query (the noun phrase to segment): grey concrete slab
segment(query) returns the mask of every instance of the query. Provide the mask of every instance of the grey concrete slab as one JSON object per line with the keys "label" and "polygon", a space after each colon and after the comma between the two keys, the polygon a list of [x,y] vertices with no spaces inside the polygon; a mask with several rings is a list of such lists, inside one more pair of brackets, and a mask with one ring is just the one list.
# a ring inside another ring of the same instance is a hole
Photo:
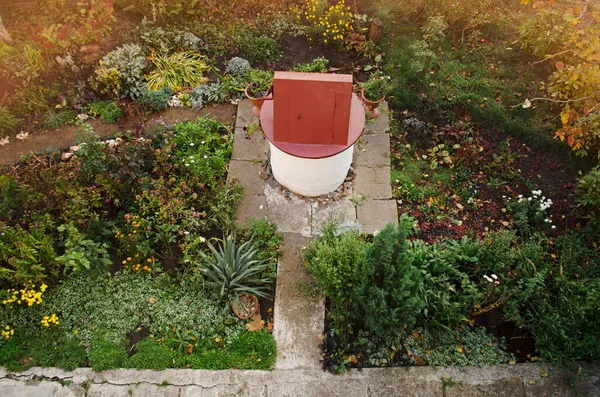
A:
{"label": "grey concrete slab", "polygon": [[282,194],[277,192],[278,191],[266,183],[264,190],[267,202],[267,213],[269,220],[277,226],[278,230],[284,233],[299,233],[307,237],[311,237],[311,206],[309,202],[293,197],[286,197]]}
{"label": "grey concrete slab", "polygon": [[264,192],[265,181],[261,178],[260,173],[265,170],[261,162],[230,160],[227,178],[228,183],[235,181],[239,182],[243,189],[245,195],[262,195]]}
{"label": "grey concrete slab", "polygon": [[267,218],[267,201],[264,195],[254,196],[244,195],[236,210],[236,221],[239,227],[243,227],[246,223],[249,218],[254,218],[258,219]]}
{"label": "grey concrete slab", "polygon": [[141,383],[131,387],[131,397],[179,397],[180,391],[178,387],[168,385],[164,386],[153,384],[145,383]]}
{"label": "grey concrete slab", "polygon": [[16,385],[0,385],[0,396],[5,397],[53,397],[55,392],[55,388],[51,388],[36,386],[27,386],[23,384],[18,384]]}
{"label": "grey concrete slab", "polygon": [[283,233],[283,246],[284,248],[283,253],[279,259],[277,271],[278,275],[290,272],[299,272],[301,273],[305,271],[305,265],[302,259],[302,253],[303,247],[307,246],[310,240],[309,238],[296,233]]}
{"label": "grey concrete slab", "polygon": [[475,385],[458,381],[458,384],[445,387],[445,397],[503,397],[507,396],[516,397],[525,397],[525,392],[522,380],[518,377],[506,379]]}
{"label": "grey concrete slab", "polygon": [[389,110],[387,102],[383,101],[379,106],[380,114],[376,119],[367,120],[365,124],[364,134],[368,135],[373,134],[378,134],[385,133],[389,131]]}
{"label": "grey concrete slab", "polygon": [[252,105],[249,100],[245,99],[241,99],[238,104],[237,114],[235,123],[236,127],[242,127],[254,122],[260,121],[258,120],[260,119],[252,114]]}
{"label": "grey concrete slab", "polygon": [[[390,139],[389,134],[376,134],[378,135],[365,136],[363,140],[367,143],[355,144],[354,157],[353,161],[356,167],[390,167],[391,164],[390,159]],[[391,183],[388,179],[387,184]]]}
{"label": "grey concrete slab", "polygon": [[331,202],[324,204],[320,204],[317,202],[312,203],[312,223],[311,227],[313,236],[321,235],[321,229],[331,221],[335,221],[343,231],[358,227],[357,222],[356,209],[353,203],[348,199]]}
{"label": "grey concrete slab", "polygon": [[362,232],[368,234],[372,234],[382,230],[389,222],[397,226],[398,222],[397,206],[395,200],[370,200],[363,203],[357,207],[357,218],[362,227]]}
{"label": "grey concrete slab", "polygon": [[392,196],[392,191],[390,183],[390,167],[380,167],[376,168],[362,167],[355,167],[355,175],[354,190],[355,194],[372,199],[390,199]]}
{"label": "grey concrete slab", "polygon": [[87,392],[86,397],[131,397],[132,390],[135,386],[124,385],[98,384],[91,384]]}
{"label": "grey concrete slab", "polygon": [[346,397],[350,396],[355,397],[374,397],[374,395],[369,392],[368,387],[364,382],[343,380],[339,379],[329,379],[324,381],[320,381],[303,384],[303,383],[296,384],[295,389],[298,396],[313,397],[321,397],[325,396],[330,397]]}
{"label": "grey concrete slab", "polygon": [[249,161],[254,160],[259,160],[264,161],[269,159],[269,143],[261,130],[258,130],[249,135],[241,127],[235,128],[234,136],[232,158],[236,160],[245,160]]}
{"label": "grey concrete slab", "polygon": [[[274,313],[274,322],[273,335],[277,344],[278,353],[275,367],[282,370],[297,369],[320,369],[321,350],[319,346],[324,328],[324,318],[325,312],[323,299],[313,299],[303,295],[297,289],[298,282],[311,280],[304,270],[292,271],[282,271],[283,267],[292,265],[292,268],[297,268],[297,263],[281,263],[278,267]],[[297,247],[284,245],[284,254],[281,261],[295,257],[298,262]],[[286,250],[294,250],[290,253],[286,254]]]}

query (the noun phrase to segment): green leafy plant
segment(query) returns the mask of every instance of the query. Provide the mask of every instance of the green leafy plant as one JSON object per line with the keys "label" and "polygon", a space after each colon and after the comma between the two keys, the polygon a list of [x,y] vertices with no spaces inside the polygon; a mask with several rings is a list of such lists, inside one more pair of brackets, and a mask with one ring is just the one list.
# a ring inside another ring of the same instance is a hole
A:
{"label": "green leafy plant", "polygon": [[89,104],[87,111],[90,116],[95,117],[99,117],[104,123],[111,124],[116,123],[120,119],[122,115],[122,111],[116,103],[112,101],[96,101]]}
{"label": "green leafy plant", "polygon": [[577,207],[583,215],[592,225],[596,226],[600,225],[600,167],[595,167],[582,177],[579,180],[576,187],[576,197]]}
{"label": "green leafy plant", "polygon": [[109,53],[100,60],[99,64],[90,80],[92,88],[101,93],[111,95],[115,97],[124,97],[128,96],[135,100],[141,93],[144,78],[143,73],[146,63],[141,47],[135,44],[125,44]]}
{"label": "green leafy plant", "polygon": [[229,235],[221,241],[217,250],[212,244],[208,243],[212,256],[200,253],[204,263],[198,270],[205,276],[205,285],[215,291],[222,300],[229,301],[233,299],[239,299],[239,294],[247,294],[262,297],[268,296],[266,292],[268,281],[259,277],[269,264],[256,258],[258,253],[252,242],[248,241],[238,246],[234,235]]}
{"label": "green leafy plant", "polygon": [[251,66],[249,61],[245,59],[238,57],[232,57],[228,62],[224,73],[233,74],[241,74],[245,73],[251,69]]}
{"label": "green leafy plant", "polygon": [[279,47],[277,41],[272,38],[265,36],[260,36],[256,37],[252,37],[242,43],[241,48],[244,55],[251,64],[262,66],[269,61],[276,61],[280,55]]}
{"label": "green leafy plant", "polygon": [[65,253],[61,256],[55,258],[56,261],[64,266],[64,272],[71,271],[78,273],[100,273],[105,272],[112,263],[107,249],[110,246],[106,243],[99,243],[87,238],[71,223],[61,225],[56,229],[60,232],[65,234],[64,242],[65,246]]}
{"label": "green leafy plant", "polygon": [[254,98],[260,98],[264,96],[268,95],[272,85],[274,76],[272,72],[260,70],[261,69],[252,69],[248,75],[247,79],[248,83],[246,90],[247,90],[248,95]]}
{"label": "green leafy plant", "polygon": [[323,57],[313,59],[310,63],[301,63],[294,66],[293,71],[299,72],[314,73],[327,73],[328,69],[329,60]]}
{"label": "green leafy plant", "polygon": [[361,83],[361,86],[364,90],[364,94],[365,99],[372,101],[379,101],[387,95],[391,88],[390,77],[382,74],[380,72],[376,72],[371,74],[367,82]]}
{"label": "green leafy plant", "polygon": [[433,147],[433,148],[428,150],[428,155],[424,157],[429,157],[430,162],[431,160],[430,167],[431,169],[435,169],[439,166],[447,165],[450,168],[454,168],[454,162],[451,154],[449,150],[456,150],[461,146],[458,144],[453,145],[452,148],[447,148],[445,144],[442,143]]}
{"label": "green leafy plant", "polygon": [[156,111],[166,109],[172,97],[172,92],[170,88],[166,88],[158,90],[154,90],[143,87],[140,91],[140,95],[136,98],[136,102],[146,109],[152,111]]}
{"label": "green leafy plant", "polygon": [[185,87],[195,87],[209,80],[202,75],[211,69],[206,58],[199,54],[191,51],[184,51],[169,55],[154,55],[149,59],[155,68],[147,76],[147,85],[150,89],[157,90],[165,88],[169,88],[174,91],[178,91]]}

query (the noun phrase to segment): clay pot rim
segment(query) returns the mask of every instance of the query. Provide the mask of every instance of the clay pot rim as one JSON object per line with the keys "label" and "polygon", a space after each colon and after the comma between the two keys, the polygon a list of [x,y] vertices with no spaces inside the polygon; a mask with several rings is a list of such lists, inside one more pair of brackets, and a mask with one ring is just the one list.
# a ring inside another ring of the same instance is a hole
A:
{"label": "clay pot rim", "polygon": [[373,101],[366,98],[364,94],[365,89],[363,87],[361,90],[361,97],[363,100],[363,101],[375,104],[378,104],[384,101],[386,97],[386,95],[385,95],[380,99],[376,101]]}
{"label": "clay pot rim", "polygon": [[258,98],[253,97],[248,94],[248,87],[251,85],[249,84],[244,88],[244,92],[247,98],[253,100],[259,101],[268,99],[268,98],[271,93],[271,88],[268,89],[262,97]]}
{"label": "clay pot rim", "polygon": [[253,312],[249,312],[247,315],[242,313],[241,311],[238,312],[237,308],[236,301],[234,298],[231,303],[231,307],[235,315],[239,318],[243,320],[250,318],[258,312],[259,308],[258,298],[254,295],[248,294],[239,294],[240,298],[243,296],[251,297],[250,298],[255,304],[255,309]]}

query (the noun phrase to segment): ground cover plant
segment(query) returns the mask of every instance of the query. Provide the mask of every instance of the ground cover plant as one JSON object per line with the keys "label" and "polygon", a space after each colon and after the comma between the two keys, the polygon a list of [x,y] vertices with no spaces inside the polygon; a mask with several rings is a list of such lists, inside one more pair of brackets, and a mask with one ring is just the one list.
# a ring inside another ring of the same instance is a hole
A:
{"label": "ground cover plant", "polygon": [[[231,313],[228,300],[223,300],[204,278],[212,258],[210,243],[236,231],[233,222],[235,207],[241,193],[238,186],[225,184],[226,166],[231,155],[232,129],[209,117],[156,130],[147,138],[124,137],[110,143],[99,141],[89,125],[81,124],[82,140],[70,161],[62,161],[54,155],[26,158],[19,164],[4,169],[0,178],[1,199],[0,240],[0,319],[3,331],[0,347],[0,364],[12,370],[21,370],[36,365],[72,368],[86,364],[97,370],[119,367],[149,368],[186,367],[218,369],[231,368],[271,368],[275,358],[274,340],[268,332],[257,330],[251,336],[243,323]],[[254,221],[237,234],[251,246],[261,265],[249,261],[245,266],[259,280],[265,297],[271,287],[280,241],[272,224]],[[254,284],[241,279],[236,285],[242,291]],[[56,351],[59,344],[65,344],[68,349]]]}

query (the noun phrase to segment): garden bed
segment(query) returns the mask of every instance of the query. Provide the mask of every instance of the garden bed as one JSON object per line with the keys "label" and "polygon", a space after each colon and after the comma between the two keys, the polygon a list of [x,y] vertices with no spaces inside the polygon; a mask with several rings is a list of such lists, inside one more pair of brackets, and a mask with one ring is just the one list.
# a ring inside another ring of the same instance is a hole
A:
{"label": "garden bed", "polygon": [[[229,309],[232,289],[209,288],[205,251],[226,235],[237,232],[233,222],[236,204],[241,194],[239,186],[225,184],[226,167],[231,154],[232,128],[206,117],[168,127],[159,124],[142,139],[126,135],[117,140],[99,141],[88,124],[81,126],[87,134],[68,161],[61,161],[60,155],[37,156],[3,169],[0,229],[0,253],[8,265],[0,281],[3,289],[0,311],[4,340],[0,345],[0,364],[11,370],[22,370],[35,365],[71,368],[88,365],[97,370],[120,367],[165,369],[169,367],[222,369],[229,368],[271,368],[275,358],[275,344],[271,334],[272,300],[263,300],[263,322],[248,329]],[[247,229],[237,230],[239,244],[251,238],[259,262],[264,264],[257,276],[268,296],[274,296],[274,281],[281,238],[267,221],[250,221]]]}

